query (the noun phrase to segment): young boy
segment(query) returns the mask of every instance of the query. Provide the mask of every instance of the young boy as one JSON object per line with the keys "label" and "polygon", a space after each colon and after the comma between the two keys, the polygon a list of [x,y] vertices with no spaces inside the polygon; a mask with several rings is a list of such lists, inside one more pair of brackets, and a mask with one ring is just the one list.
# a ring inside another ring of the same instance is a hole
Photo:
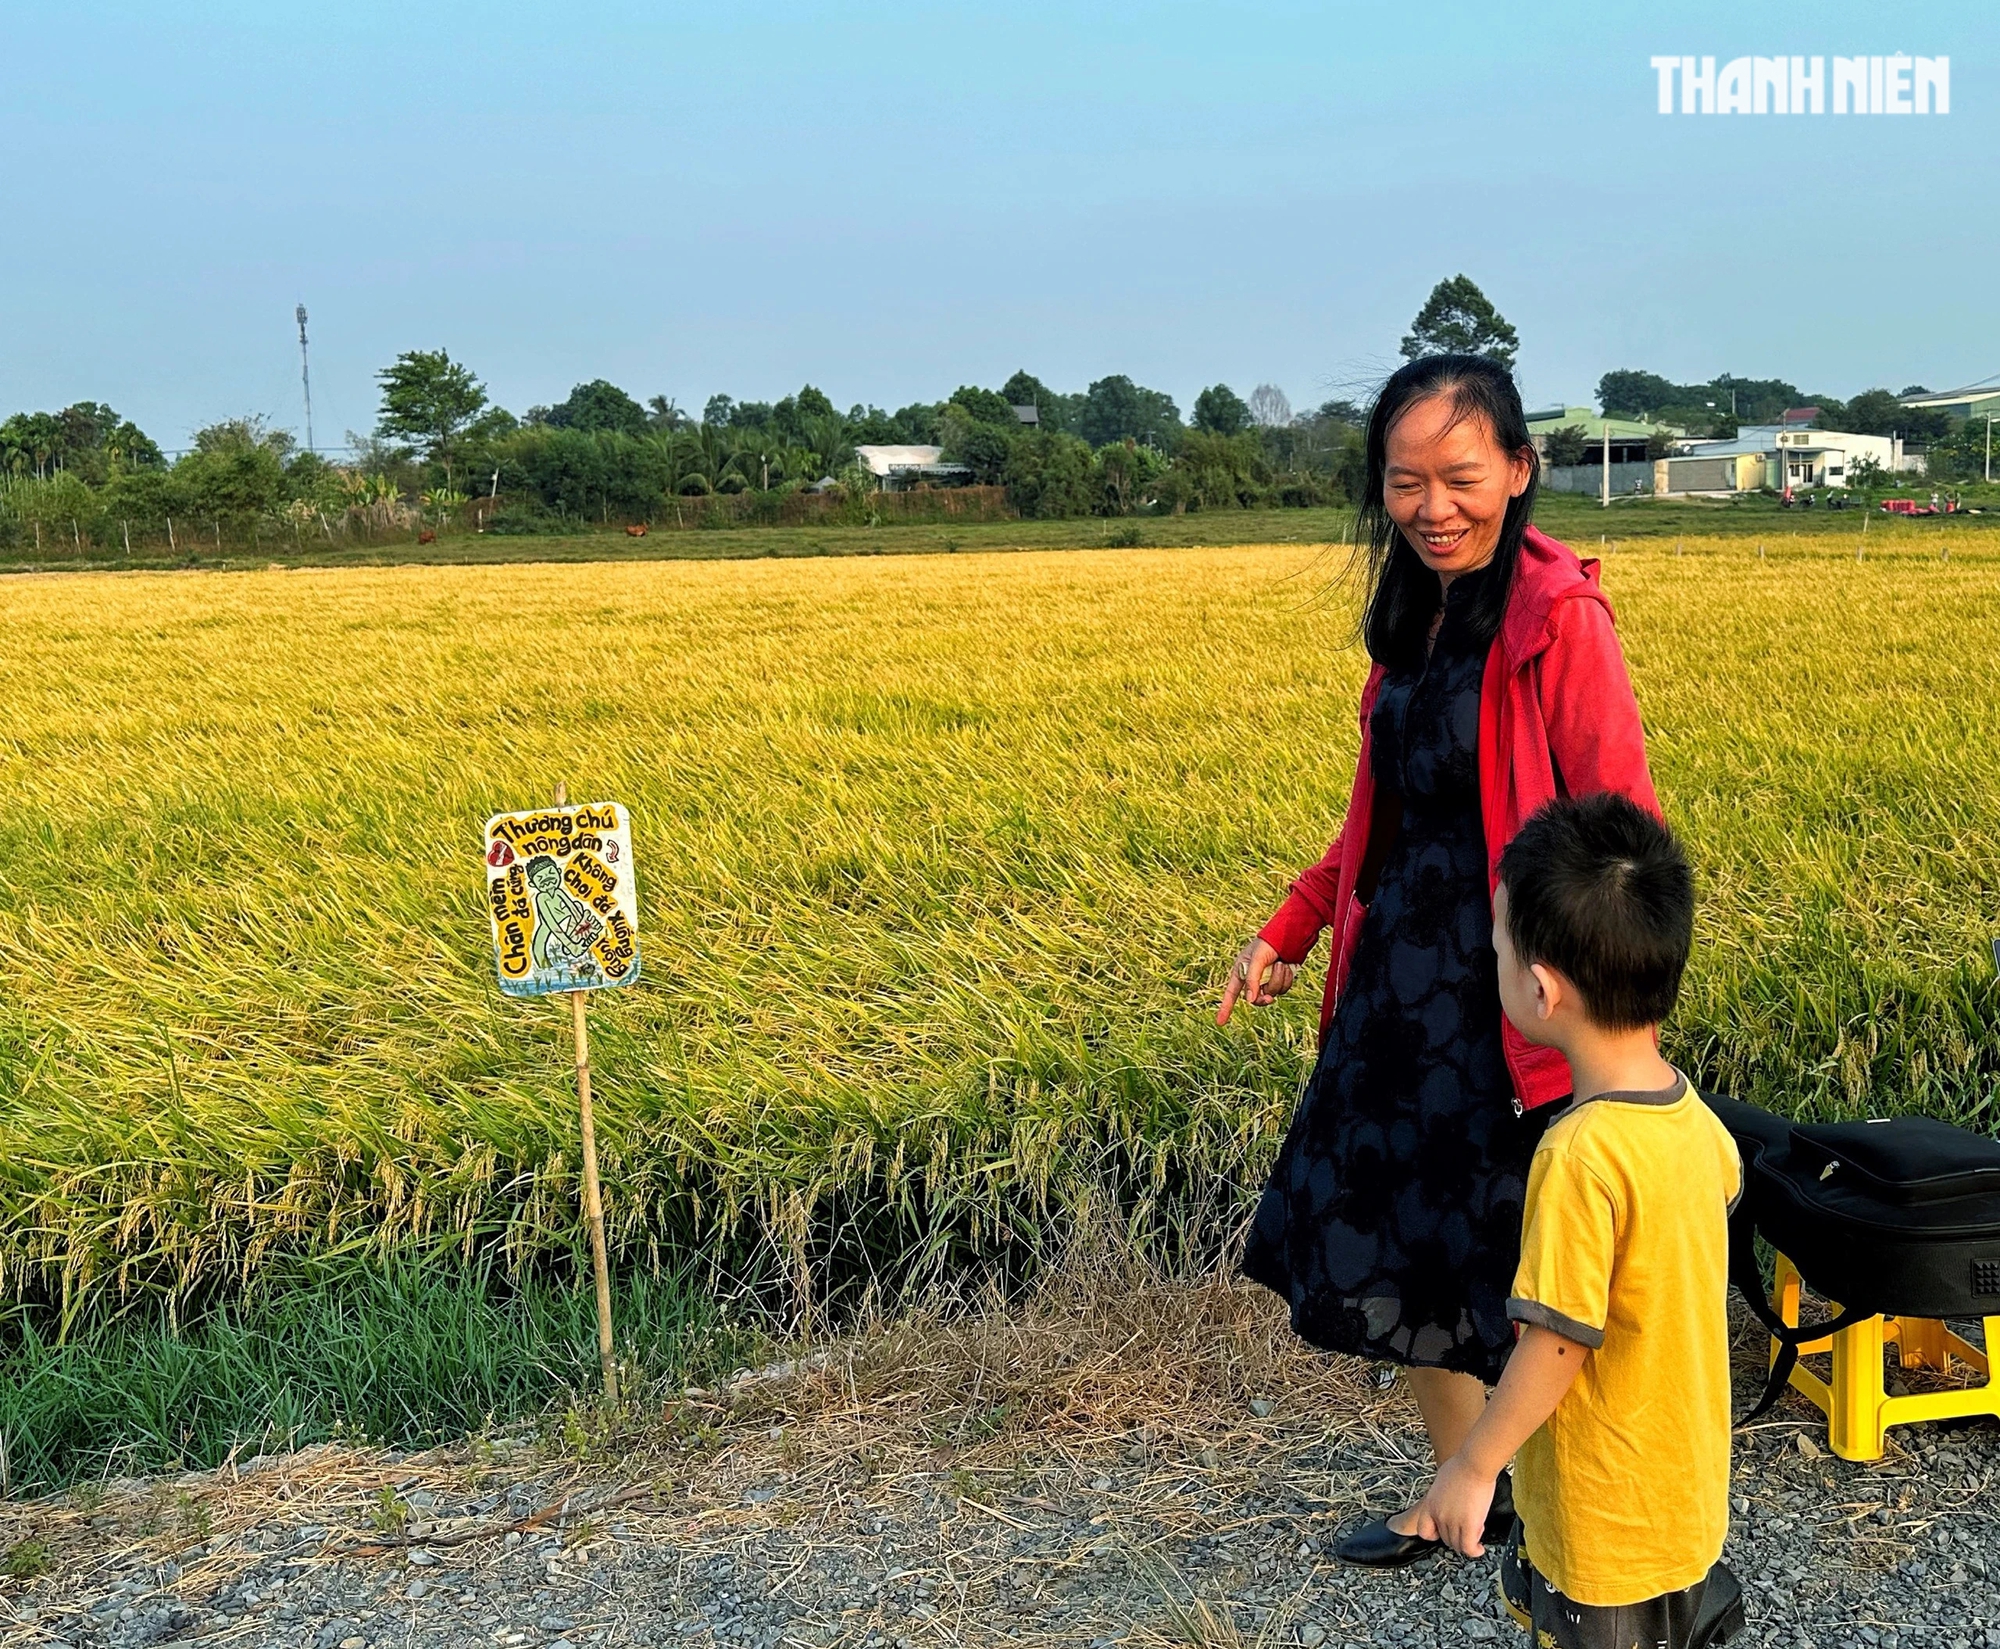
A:
{"label": "young boy", "polygon": [[1529,1170],[1521,1261],[1507,1309],[1520,1334],[1499,1386],[1459,1452],[1443,1464],[1421,1507],[1415,1532],[1477,1558],[1496,1475],[1515,1456],[1516,1536],[1502,1574],[1502,1591],[1540,1649],[1695,1649],[1725,1641],[1742,1623],[1741,1589],[1718,1561],[1727,1528],[1730,1442],[1726,1215],[1741,1187],[1734,1142],[1681,1074],[1659,1057],[1656,1032],[1674,1004],[1692,938],[1692,874],[1672,835],[1622,795],[1551,802],[1531,817],[1502,855],[1493,924],[1503,1010],[1529,1041],[1558,1048],[1570,1063],[1575,1095],[1545,1131]]}

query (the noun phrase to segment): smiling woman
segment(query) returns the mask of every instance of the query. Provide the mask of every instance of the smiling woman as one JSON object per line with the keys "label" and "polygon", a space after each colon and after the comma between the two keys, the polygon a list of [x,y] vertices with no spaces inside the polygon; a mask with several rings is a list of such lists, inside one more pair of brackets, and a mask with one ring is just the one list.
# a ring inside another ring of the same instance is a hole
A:
{"label": "smiling woman", "polygon": [[[1237,959],[1218,1016],[1225,1024],[1238,999],[1263,1006],[1288,989],[1323,928],[1334,930],[1319,1057],[1262,1199],[1245,1253],[1244,1271],[1288,1300],[1295,1329],[1314,1345],[1405,1365],[1440,1464],[1456,1453],[1514,1343],[1506,1305],[1518,1260],[1526,1169],[1553,1102],[1570,1090],[1567,1066],[1521,1040],[1502,1020],[1489,909],[1499,855],[1528,814],[1554,794],[1620,790],[1656,811],[1636,703],[1594,567],[1530,526],[1537,469],[1517,390],[1505,369],[1479,356],[1439,356],[1412,362],[1389,379],[1370,417],[1364,519],[1368,592],[1361,628],[1374,664],[1361,696],[1362,745],[1347,817],[1335,843]],[[1387,1521],[1368,1525],[1343,1541],[1338,1554],[1353,1562],[1390,1567],[1440,1549]],[[1512,1519],[1511,1490],[1503,1476],[1486,1537],[1502,1539]]]}

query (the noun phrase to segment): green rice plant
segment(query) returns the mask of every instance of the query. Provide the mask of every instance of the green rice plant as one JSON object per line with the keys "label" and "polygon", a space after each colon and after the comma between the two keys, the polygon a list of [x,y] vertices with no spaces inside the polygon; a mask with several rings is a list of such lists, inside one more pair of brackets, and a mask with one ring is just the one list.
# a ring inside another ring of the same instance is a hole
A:
{"label": "green rice plant", "polygon": [[[517,1273],[571,1260],[580,1244],[573,1094],[562,1008],[503,1000],[492,981],[478,854],[480,820],[552,793],[623,799],[635,812],[645,983],[594,1003],[594,1049],[611,1239],[626,1273],[699,1259],[717,1282],[803,1312],[840,1288],[1025,1266],[1080,1216],[1117,1219],[1136,1243],[1215,1249],[1270,1156],[1312,1055],[1319,959],[1283,1007],[1216,1029],[1211,1008],[1225,960],[1337,828],[1355,755],[1359,655],[1336,547],[1273,545],[1110,554],[385,568],[198,577],[81,575],[11,587],[0,626],[0,1270],[8,1288],[75,1314],[95,1295],[232,1289],[297,1256],[489,1256]],[[1960,528],[1947,562],[1921,534],[1839,535],[1615,546],[1604,564],[1649,728],[1656,780],[1702,874],[1701,934],[1671,1048],[1699,1077],[1788,1110],[1833,1115],[1916,1107],[1991,1129],[2000,1079],[2000,1007],[1987,950],[2000,880],[2000,736],[1989,661],[2000,648],[2000,534]]]}
{"label": "green rice plant", "polygon": [[[230,1456],[282,1451],[338,1437],[416,1447],[496,1426],[533,1422],[593,1387],[597,1374],[594,1304],[590,1289],[537,1278],[511,1287],[487,1267],[425,1266],[404,1260],[377,1267],[345,1263],[281,1269],[245,1298],[228,1298],[176,1321],[154,1304],[120,1313],[94,1307],[63,1341],[46,1336],[44,1314],[18,1308],[0,1326],[0,1439],[4,1439],[12,1493],[35,1493],[95,1478],[211,1468]],[[734,1367],[747,1341],[724,1329],[708,1296],[681,1277],[637,1275],[622,1282],[616,1302],[621,1357],[643,1386],[709,1377]],[[378,1527],[408,1512],[386,1489]]]}

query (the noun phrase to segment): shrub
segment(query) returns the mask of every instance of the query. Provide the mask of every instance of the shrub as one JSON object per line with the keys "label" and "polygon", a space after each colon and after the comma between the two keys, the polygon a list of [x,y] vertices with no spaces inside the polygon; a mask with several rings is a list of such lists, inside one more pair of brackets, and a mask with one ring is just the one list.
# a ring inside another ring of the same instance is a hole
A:
{"label": "shrub", "polygon": [[1008,502],[1026,518],[1050,518],[1090,513],[1093,503],[1093,456],[1087,444],[1075,436],[1040,432],[1015,439],[1005,475]]}

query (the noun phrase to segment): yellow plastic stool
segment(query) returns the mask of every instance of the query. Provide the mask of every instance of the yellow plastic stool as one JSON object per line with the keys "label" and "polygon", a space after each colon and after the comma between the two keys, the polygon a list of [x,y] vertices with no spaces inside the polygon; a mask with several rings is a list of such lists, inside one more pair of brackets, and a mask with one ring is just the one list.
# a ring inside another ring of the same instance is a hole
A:
{"label": "yellow plastic stool", "polygon": [[[1917,1421],[1976,1416],[2000,1417],[2000,1382],[1995,1381],[1990,1357],[1935,1319],[1875,1316],[1799,1347],[1800,1356],[1832,1351],[1831,1383],[1797,1363],[1789,1382],[1828,1417],[1830,1449],[1849,1461],[1881,1458],[1887,1427]],[[1884,1346],[1893,1342],[1898,1346],[1900,1367],[1947,1371],[1954,1359],[1987,1376],[1985,1384],[1964,1389],[1900,1396],[1887,1395],[1883,1386]],[[1786,1326],[1798,1325],[1802,1281],[1794,1264],[1781,1252],[1777,1257],[1774,1308]],[[2000,1350],[2000,1316],[1983,1318],[1988,1351]],[[1768,1367],[1775,1364],[1779,1344],[1773,1340]]]}

